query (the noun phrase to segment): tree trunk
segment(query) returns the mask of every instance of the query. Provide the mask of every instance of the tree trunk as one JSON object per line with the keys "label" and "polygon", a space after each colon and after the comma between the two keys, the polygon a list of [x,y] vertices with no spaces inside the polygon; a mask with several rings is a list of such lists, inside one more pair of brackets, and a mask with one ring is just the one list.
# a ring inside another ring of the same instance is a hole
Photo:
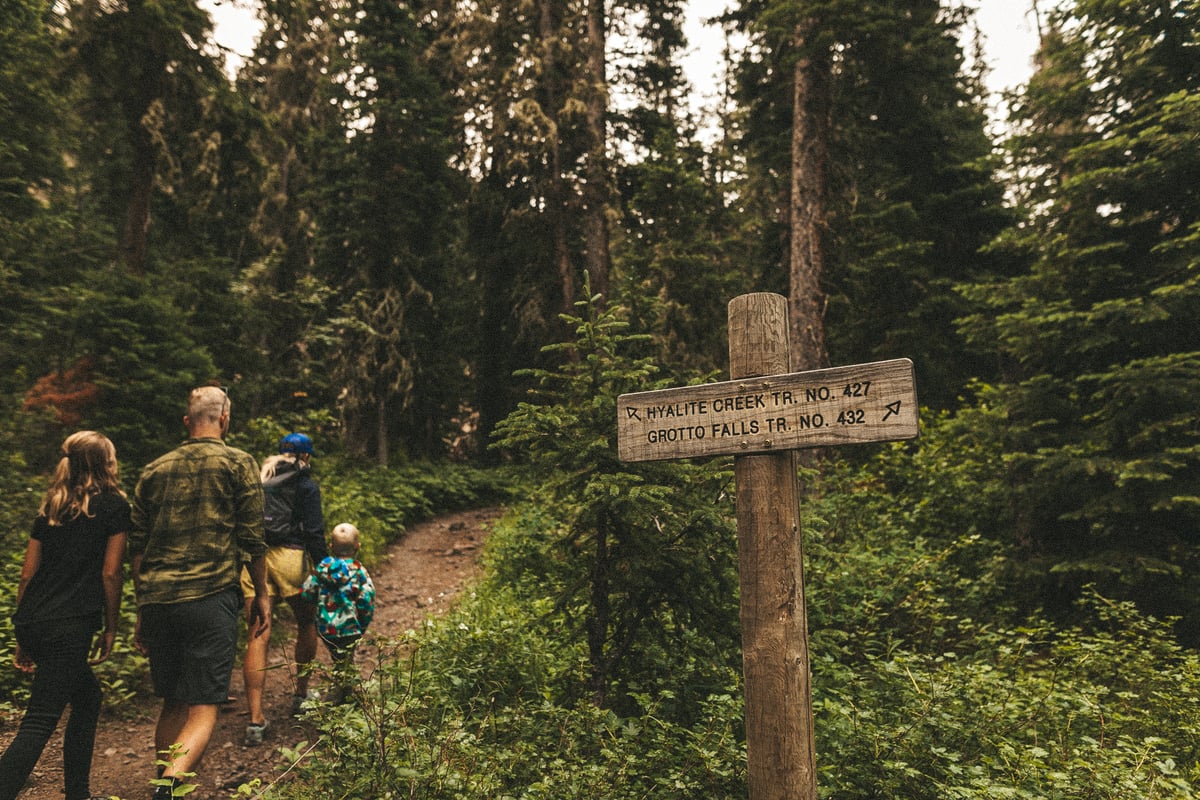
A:
{"label": "tree trunk", "polygon": [[376,403],[376,461],[379,466],[386,468],[389,462],[389,431],[387,419],[387,404],[384,395],[384,389],[381,388]]}
{"label": "tree trunk", "polygon": [[[546,195],[546,214],[550,224],[554,259],[560,283],[562,313],[571,313],[575,299],[575,277],[568,244],[566,202],[567,198],[562,166],[562,147],[557,128],[546,145],[549,149],[549,171]],[[557,60],[559,27],[555,12],[559,0],[539,0],[539,32],[542,48],[542,75],[543,111],[547,117],[558,121],[559,109],[559,94],[557,84]]]}
{"label": "tree trunk", "polygon": [[[476,255],[482,291],[479,345],[479,354],[476,365],[475,406],[479,413],[478,428],[475,434],[482,458],[490,462],[501,459],[499,452],[486,446],[496,425],[508,414],[515,403],[511,401],[515,343],[512,301],[512,289],[519,277],[513,259],[505,254],[504,249],[489,245],[503,240],[505,208],[502,204],[503,176],[494,171],[480,183],[477,200],[473,205],[469,223],[471,240],[479,248]],[[499,163],[504,156],[498,152],[492,163]]]}
{"label": "tree trunk", "polygon": [[816,24],[810,20],[801,24],[796,33],[796,45],[799,55],[794,70],[791,194],[789,208],[790,322],[793,350],[793,368],[801,371],[828,366],[824,327],[826,300],[822,286],[825,264],[824,237],[826,226],[828,139],[830,124],[830,60],[827,52],[810,51],[806,32]]}
{"label": "tree trunk", "polygon": [[124,222],[118,247],[120,261],[132,274],[141,275],[145,273],[147,253],[147,240],[151,214],[151,203],[155,181],[155,169],[156,161],[153,141],[138,122],[132,131],[131,142],[134,152],[129,184],[129,194]]}
{"label": "tree trunk", "polygon": [[607,650],[608,630],[611,621],[610,586],[610,558],[607,521],[601,520],[597,527],[595,549],[590,578],[590,606],[585,624],[590,664],[589,687],[591,694],[591,701],[595,707],[602,708],[606,706],[609,675],[609,659]]}
{"label": "tree trunk", "polygon": [[606,125],[608,96],[606,70],[606,0],[589,0],[587,5],[588,75],[590,86],[587,105],[587,123],[589,131],[590,148],[585,169],[586,181],[583,187],[586,261],[592,292],[607,298],[609,293],[609,271],[610,259],[608,222],[607,218],[609,181],[608,174]]}

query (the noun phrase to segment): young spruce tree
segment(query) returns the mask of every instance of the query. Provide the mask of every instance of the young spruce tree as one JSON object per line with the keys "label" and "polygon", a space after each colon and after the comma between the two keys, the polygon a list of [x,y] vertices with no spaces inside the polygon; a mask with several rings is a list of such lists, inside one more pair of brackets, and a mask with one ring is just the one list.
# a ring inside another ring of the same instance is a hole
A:
{"label": "young spruce tree", "polygon": [[[628,712],[631,694],[668,683],[674,687],[705,684],[680,677],[689,671],[696,676],[738,664],[736,544],[726,495],[731,480],[727,463],[719,461],[626,464],[616,458],[617,397],[623,393],[660,388],[652,379],[655,366],[629,352],[644,345],[647,337],[628,333],[615,307],[602,308],[585,283],[589,298],[576,303],[582,316],[563,316],[576,333],[575,341],[549,346],[565,355],[559,370],[537,370],[539,402],[524,402],[497,427],[497,446],[523,455],[546,506],[562,520],[561,536],[551,557],[562,591],[557,608],[587,641],[588,673],[583,691],[595,705]],[[680,709],[698,708],[680,697]]]}

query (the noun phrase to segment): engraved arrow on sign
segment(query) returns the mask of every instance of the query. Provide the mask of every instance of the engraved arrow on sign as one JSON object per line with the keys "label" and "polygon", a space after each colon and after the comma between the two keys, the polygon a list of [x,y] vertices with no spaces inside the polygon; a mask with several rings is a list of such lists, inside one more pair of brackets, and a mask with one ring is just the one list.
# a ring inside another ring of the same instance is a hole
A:
{"label": "engraved arrow on sign", "polygon": [[884,421],[888,420],[891,416],[899,416],[902,405],[902,401],[896,401],[886,405],[887,412],[882,419]]}
{"label": "engraved arrow on sign", "polygon": [[637,408],[633,407],[627,407],[627,418],[634,419],[640,419]]}

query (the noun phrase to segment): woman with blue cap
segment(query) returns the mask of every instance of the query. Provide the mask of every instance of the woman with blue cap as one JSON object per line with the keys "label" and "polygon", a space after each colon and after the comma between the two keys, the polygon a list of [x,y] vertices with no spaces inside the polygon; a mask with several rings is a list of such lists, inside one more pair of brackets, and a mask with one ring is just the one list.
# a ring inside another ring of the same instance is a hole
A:
{"label": "woman with blue cap", "polygon": [[[297,626],[294,655],[296,670],[292,714],[298,713],[307,696],[310,664],[316,655],[318,641],[314,621],[314,607],[300,598],[305,577],[329,554],[325,538],[320,489],[311,474],[311,459],[314,454],[313,440],[304,433],[290,433],[279,440],[278,454],[264,460],[261,470],[264,494],[264,525],[267,544],[267,575],[272,607],[280,598],[291,607]],[[270,629],[249,640],[243,662],[243,675],[249,718],[245,739],[247,745],[261,744],[270,728],[263,706]]]}

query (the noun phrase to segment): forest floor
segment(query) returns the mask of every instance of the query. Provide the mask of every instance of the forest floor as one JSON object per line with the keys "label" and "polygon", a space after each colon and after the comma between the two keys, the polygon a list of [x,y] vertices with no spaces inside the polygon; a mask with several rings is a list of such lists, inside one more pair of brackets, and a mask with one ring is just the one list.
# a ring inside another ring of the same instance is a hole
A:
{"label": "forest floor", "polygon": [[[391,545],[370,571],[377,590],[376,612],[368,637],[392,638],[419,627],[424,619],[446,612],[464,583],[477,575],[481,549],[501,509],[491,508],[447,514],[410,527],[398,542]],[[230,702],[221,709],[216,730],[194,780],[200,787],[187,796],[190,800],[213,800],[234,797],[237,787],[258,777],[264,785],[278,777],[283,762],[280,747],[294,748],[301,741],[315,742],[315,732],[301,721],[290,717],[292,695],[294,626],[285,608],[283,615],[277,612],[269,658],[272,669],[268,674],[264,705],[272,728],[264,744],[250,748],[243,743],[248,718],[244,701],[239,658],[230,687]],[[154,776],[154,730],[159,704],[146,688],[133,701],[118,708],[107,706],[99,724],[91,777],[92,794],[134,800],[149,798],[152,792],[149,782]],[[18,800],[62,800],[61,723]],[[356,661],[365,675],[379,662],[373,653],[364,647]],[[0,749],[7,746],[15,733],[15,724],[0,730]],[[322,645],[317,659],[328,667],[329,659]],[[321,680],[314,676],[311,688],[324,689]]]}

